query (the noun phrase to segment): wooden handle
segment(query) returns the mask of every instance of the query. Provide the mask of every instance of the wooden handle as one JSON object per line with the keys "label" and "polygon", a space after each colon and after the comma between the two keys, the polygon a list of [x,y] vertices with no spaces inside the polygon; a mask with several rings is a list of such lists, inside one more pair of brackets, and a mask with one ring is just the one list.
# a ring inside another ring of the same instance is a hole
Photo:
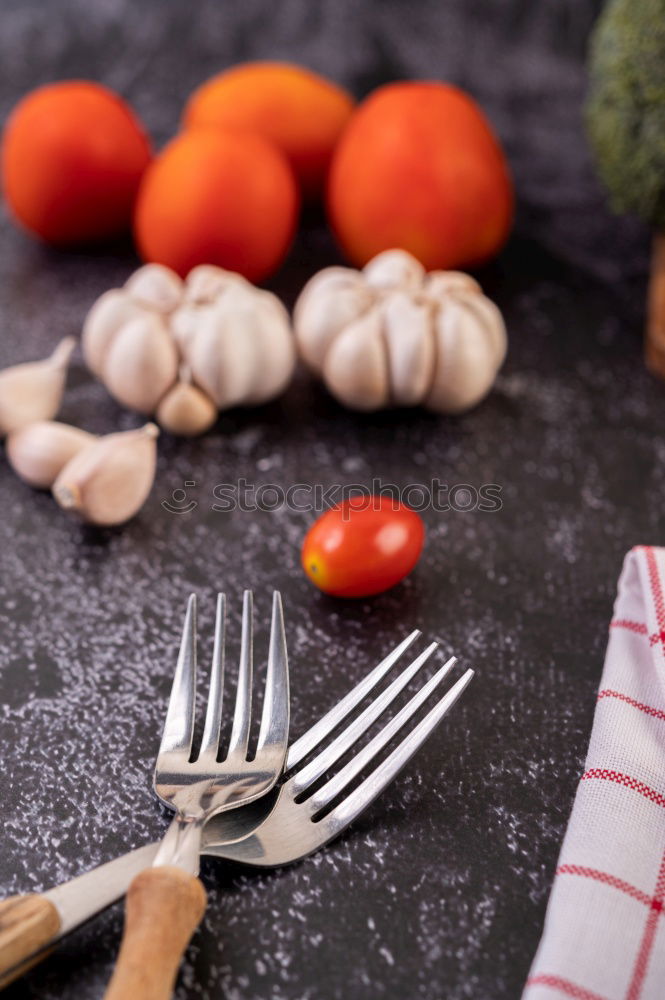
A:
{"label": "wooden handle", "polygon": [[167,1000],[171,997],[179,965],[183,954],[204,913],[206,902],[205,890],[199,879],[177,867],[162,866],[146,869],[135,877],[128,890],[126,900],[124,933],[114,972],[105,995],[105,1000]]}
{"label": "wooden handle", "polygon": [[658,232],[654,235],[652,251],[650,281],[649,281],[645,354],[647,366],[652,372],[661,378],[665,378],[665,233]]}
{"label": "wooden handle", "polygon": [[25,972],[44,957],[47,951],[43,950],[39,955],[33,955],[47,946],[60,929],[60,917],[54,904],[44,897],[37,894],[32,894],[8,898],[0,903],[0,990]]}

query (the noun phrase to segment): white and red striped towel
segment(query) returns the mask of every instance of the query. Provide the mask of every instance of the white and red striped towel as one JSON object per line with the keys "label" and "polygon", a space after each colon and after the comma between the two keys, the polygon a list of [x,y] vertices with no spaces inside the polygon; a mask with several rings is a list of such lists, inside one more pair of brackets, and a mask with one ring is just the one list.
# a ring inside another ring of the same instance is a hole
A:
{"label": "white and red striped towel", "polygon": [[541,941],[521,1000],[552,1000],[571,997],[580,1000],[665,1000],[665,548],[638,547],[627,554],[620,581],[585,769],[580,781],[560,855]]}

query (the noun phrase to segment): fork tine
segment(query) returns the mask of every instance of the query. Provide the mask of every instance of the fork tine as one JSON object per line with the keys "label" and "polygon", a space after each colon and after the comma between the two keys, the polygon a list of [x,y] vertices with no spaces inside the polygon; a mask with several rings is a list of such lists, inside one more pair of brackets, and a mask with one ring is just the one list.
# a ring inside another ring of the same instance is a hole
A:
{"label": "fork tine", "polygon": [[222,714],[224,675],[224,663],[226,600],[224,593],[218,593],[217,601],[214,642],[208,702],[199,756],[207,755],[217,757],[219,737]]}
{"label": "fork tine", "polygon": [[398,645],[366,676],[326,714],[302,736],[290,746],[287,757],[287,769],[292,769],[305,757],[354,709],[385,675],[402,655],[421,634],[420,630],[415,630]]}
{"label": "fork tine", "polygon": [[253,665],[253,596],[251,590],[245,590],[243,596],[243,603],[241,647],[237,691],[228,755],[238,752],[241,756],[246,757],[247,753],[251,719],[251,696]]}
{"label": "fork tine", "polygon": [[289,725],[289,684],[288,663],[281,596],[276,590],[273,595],[273,604],[266,681],[261,724],[257,746],[257,754],[267,746],[282,748],[282,761],[286,755]]}
{"label": "fork tine", "polygon": [[196,614],[197,606],[195,594],[191,594],[188,601],[180,648],[159,752],[177,752],[189,755],[191,751],[194,723],[196,677]]}
{"label": "fork tine", "polygon": [[[387,708],[399,693],[436,650],[439,644],[433,642],[401,672],[389,686],[367,706],[365,710],[344,729],[334,740],[300,771],[295,773],[288,783],[294,795],[298,795],[324,774],[356,741],[367,729]],[[449,662],[453,665],[456,661],[453,656]]]}
{"label": "fork tine", "polygon": [[448,661],[438,670],[394,717],[333,777],[320,788],[316,792],[307,803],[313,815],[334,799],[370,762],[426,701],[433,692],[450,672],[455,663],[454,659]]}
{"label": "fork tine", "polygon": [[474,676],[474,670],[468,670],[447,693],[374,771],[335,808],[322,821],[331,837],[340,832],[354,820],[387,786],[397,775],[416,752],[459,698]]}

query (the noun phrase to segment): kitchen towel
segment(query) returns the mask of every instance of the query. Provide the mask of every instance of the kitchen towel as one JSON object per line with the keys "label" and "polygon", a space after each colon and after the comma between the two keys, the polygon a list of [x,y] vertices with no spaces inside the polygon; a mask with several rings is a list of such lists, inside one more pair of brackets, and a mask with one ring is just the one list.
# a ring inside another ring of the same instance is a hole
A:
{"label": "kitchen towel", "polygon": [[639,546],[627,554],[621,575],[587,757],[558,862],[541,940],[523,995],[523,1000],[552,1000],[571,997],[580,1000],[665,1000],[665,549]]}

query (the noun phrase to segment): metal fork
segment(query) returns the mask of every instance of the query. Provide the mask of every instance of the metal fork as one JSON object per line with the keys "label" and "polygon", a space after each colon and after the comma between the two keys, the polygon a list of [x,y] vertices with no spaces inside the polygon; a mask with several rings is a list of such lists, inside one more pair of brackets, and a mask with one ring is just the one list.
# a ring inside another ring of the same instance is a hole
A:
{"label": "metal fork", "polygon": [[251,806],[234,815],[231,824],[222,816],[213,818],[206,828],[202,849],[205,854],[259,867],[277,867],[299,860],[319,849],[349,826],[392,781],[426,740],[463,693],[475,672],[469,668],[456,682],[402,738],[399,742],[361,782],[344,794],[349,787],[428,703],[457,662],[455,656],[448,659],[393,717],[362,747],[323,783],[319,783],[345,756],[416,675],[438,647],[434,641],[418,656],[340,733],[312,759],[304,761],[363,700],[420,634],[417,630],[387,656],[370,674],[290,748],[285,771],[292,773],[281,785],[277,799],[262,823],[257,827],[257,811]]}
{"label": "metal fork", "polygon": [[[327,774],[375,724],[409,683],[414,683],[437,647],[434,642],[403,669],[379,695],[379,685],[421,635],[417,629],[397,646],[341,700],[289,748],[285,772],[288,776],[274,801],[275,791],[251,804],[215,816],[204,826],[201,853],[259,867],[287,864],[315,851],[344,830],[391,782],[455,704],[475,674],[468,669],[446,693],[439,697],[440,687],[455,663],[454,657],[447,661],[377,733],[336,774],[317,788],[318,775]],[[42,957],[54,943],[123,895],[133,878],[152,863],[160,845],[150,844],[58,886],[41,896],[16,897],[0,906],[49,904],[57,916],[55,927],[21,954],[21,964],[16,964],[0,985],[13,980],[35,961],[37,947]],[[401,732],[401,741],[358,786],[347,791],[349,783],[373,762]],[[334,796],[346,791],[345,796],[323,817]],[[413,718],[430,706],[423,718],[413,726]],[[363,702],[373,694],[373,700],[360,712]],[[9,969],[2,966],[0,949],[0,975]],[[344,722],[347,726],[334,737]]]}
{"label": "metal fork", "polygon": [[158,998],[170,995],[181,956],[205,909],[205,892],[198,878],[202,830],[206,821],[214,814],[252,802],[272,788],[282,773],[286,757],[289,722],[288,664],[280,593],[274,592],[263,709],[256,750],[250,760],[249,745],[251,718],[253,660],[253,604],[251,591],[244,592],[238,683],[231,735],[224,761],[218,761],[223,688],[226,602],[223,593],[218,596],[209,696],[202,739],[196,758],[191,760],[195,718],[196,671],[196,595],[189,599],[175,675],[154,776],[155,793],[177,812],[154,858],[153,867],[137,876],[128,889],[124,935],[116,967],[106,995],[107,1000],[120,1000],[127,997]]}
{"label": "metal fork", "polygon": [[203,825],[215,813],[248,803],[267,792],[281,775],[286,757],[289,722],[289,690],[287,655],[280,593],[274,592],[268,661],[262,717],[255,756],[249,761],[248,752],[251,718],[253,662],[253,600],[251,591],[244,591],[238,683],[231,736],[223,763],[218,763],[220,726],[222,717],[226,604],[225,594],[218,595],[209,696],[202,739],[196,759],[191,761],[195,713],[196,671],[196,594],[189,599],[178,661],[154,775],[154,790],[163,803],[176,810],[176,815],[160,846],[153,865],[176,864],[195,874],[199,871],[200,844]]}

